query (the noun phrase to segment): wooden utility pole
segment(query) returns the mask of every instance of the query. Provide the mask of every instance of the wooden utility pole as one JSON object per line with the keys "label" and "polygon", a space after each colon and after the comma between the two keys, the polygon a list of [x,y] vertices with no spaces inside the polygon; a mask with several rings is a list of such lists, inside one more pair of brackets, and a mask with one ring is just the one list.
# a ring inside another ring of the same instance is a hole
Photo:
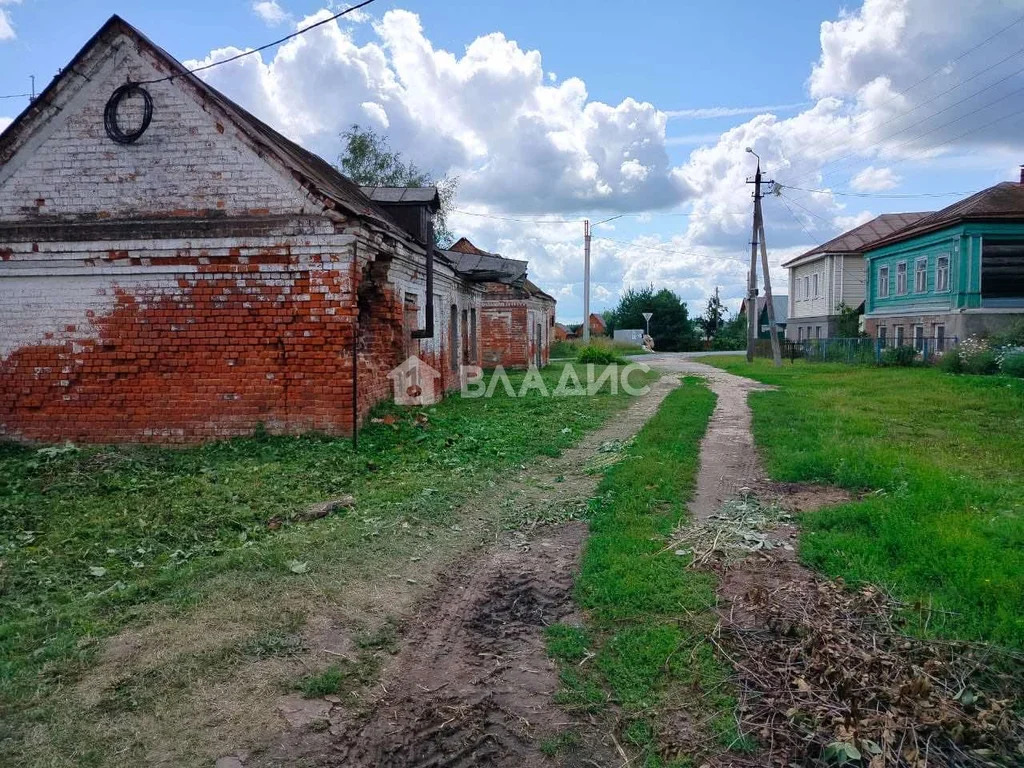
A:
{"label": "wooden utility pole", "polygon": [[763,219],[763,215],[760,210],[761,206],[759,199],[757,203],[760,240],[760,246],[764,276],[766,307],[768,315],[770,334],[774,365],[780,368],[782,364],[780,344],[776,324],[770,278],[770,273],[766,245],[766,240]]}
{"label": "wooden utility pole", "polygon": [[591,238],[590,224],[589,219],[584,221],[584,241],[585,253],[584,276],[584,289],[583,302],[584,308],[583,339],[585,344],[589,344],[590,340],[590,326],[589,322],[590,314],[590,282]]}

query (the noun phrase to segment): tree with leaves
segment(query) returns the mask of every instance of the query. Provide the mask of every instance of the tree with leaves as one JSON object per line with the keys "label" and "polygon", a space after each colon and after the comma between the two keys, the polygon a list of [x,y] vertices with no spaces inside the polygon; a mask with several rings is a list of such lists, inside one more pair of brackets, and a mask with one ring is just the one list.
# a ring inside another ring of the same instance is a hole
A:
{"label": "tree with leaves", "polygon": [[400,152],[391,152],[387,136],[378,134],[372,129],[353,124],[342,136],[345,149],[339,160],[341,170],[356,183],[363,186],[410,187],[437,186],[441,206],[435,218],[435,243],[440,247],[447,247],[455,240],[447,224],[448,217],[453,210],[459,181],[457,177],[446,176],[436,181],[429,172],[421,170],[412,162],[406,162]]}
{"label": "tree with leaves", "polygon": [[642,289],[627,289],[613,313],[612,327],[616,329],[645,329],[644,312],[652,312],[653,316],[650,322],[650,331],[657,351],[682,351],[697,348],[697,336],[693,323],[689,318],[686,304],[673,292],[667,289],[656,291],[652,285]]}
{"label": "tree with leaves", "polygon": [[863,337],[867,335],[860,330],[860,312],[855,308],[848,306],[844,302],[840,302],[836,307],[837,321],[837,338],[856,338]]}
{"label": "tree with leaves", "polygon": [[714,295],[708,299],[705,314],[695,320],[703,335],[706,342],[711,342],[718,334],[725,324],[726,320],[727,309],[720,300],[719,289],[716,285]]}

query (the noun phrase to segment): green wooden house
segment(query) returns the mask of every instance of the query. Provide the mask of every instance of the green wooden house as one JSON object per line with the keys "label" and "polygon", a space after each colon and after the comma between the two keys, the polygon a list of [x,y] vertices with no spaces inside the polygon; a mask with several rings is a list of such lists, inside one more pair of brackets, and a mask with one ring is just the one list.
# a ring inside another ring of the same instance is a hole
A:
{"label": "green wooden house", "polygon": [[866,275],[865,332],[889,344],[913,344],[920,349],[927,345],[942,350],[954,339],[995,332],[1024,317],[1024,169],[1020,183],[1000,183],[926,217],[871,245],[865,252]]}

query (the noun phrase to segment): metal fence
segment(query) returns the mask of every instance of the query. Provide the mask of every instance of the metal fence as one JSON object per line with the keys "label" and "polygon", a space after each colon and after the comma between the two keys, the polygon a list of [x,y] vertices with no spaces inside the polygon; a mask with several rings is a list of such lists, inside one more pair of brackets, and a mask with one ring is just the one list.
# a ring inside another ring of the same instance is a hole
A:
{"label": "metal fence", "polygon": [[[852,364],[932,364],[946,352],[956,347],[958,340],[955,336],[941,339],[921,338],[905,340],[902,345],[896,345],[892,339],[850,338],[813,339],[800,341],[780,340],[783,360],[803,359],[809,362],[832,362]],[[758,339],[755,348],[755,355],[759,357],[772,358],[771,340]]]}

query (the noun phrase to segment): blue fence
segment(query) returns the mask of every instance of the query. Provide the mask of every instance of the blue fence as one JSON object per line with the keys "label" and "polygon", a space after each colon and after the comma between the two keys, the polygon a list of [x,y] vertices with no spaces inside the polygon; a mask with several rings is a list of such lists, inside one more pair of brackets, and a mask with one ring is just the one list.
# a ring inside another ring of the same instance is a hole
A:
{"label": "blue fence", "polygon": [[[959,341],[956,337],[942,339],[922,338],[905,340],[903,345],[896,345],[892,339],[883,340],[871,338],[845,338],[815,339],[800,341],[780,340],[783,360],[803,359],[809,362],[833,362],[853,364],[893,364],[934,363],[945,353],[954,348]],[[756,356],[772,358],[770,340],[758,340],[756,347]]]}

